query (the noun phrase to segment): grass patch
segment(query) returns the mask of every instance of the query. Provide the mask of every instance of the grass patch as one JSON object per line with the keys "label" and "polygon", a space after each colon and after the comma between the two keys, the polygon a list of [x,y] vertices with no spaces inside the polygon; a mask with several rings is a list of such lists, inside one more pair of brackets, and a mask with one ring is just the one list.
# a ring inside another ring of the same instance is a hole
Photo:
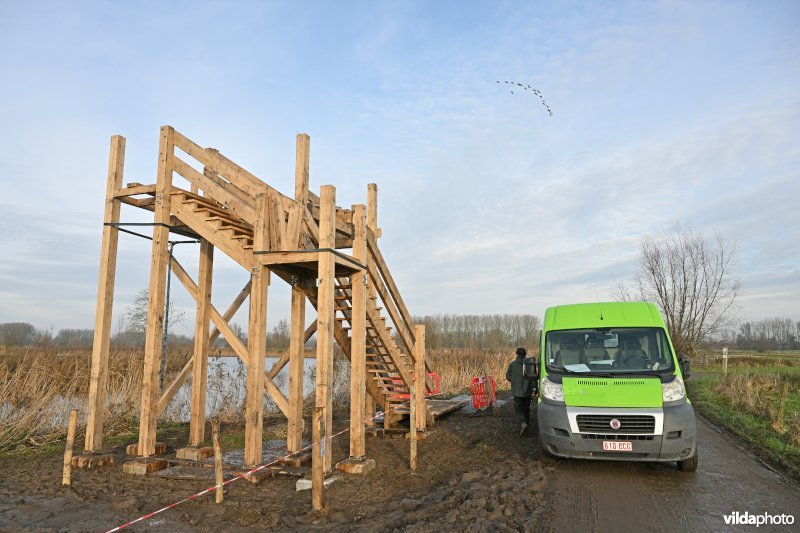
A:
{"label": "grass patch", "polygon": [[[800,399],[794,379],[797,375],[793,372],[784,377],[780,372],[769,374],[735,374],[724,377],[720,375],[697,376],[687,381],[687,388],[694,407],[706,417],[739,437],[761,457],[779,466],[796,479],[800,478]],[[781,428],[776,428],[776,418],[778,414],[782,385],[788,377],[790,385],[788,400],[784,407],[784,420]]]}

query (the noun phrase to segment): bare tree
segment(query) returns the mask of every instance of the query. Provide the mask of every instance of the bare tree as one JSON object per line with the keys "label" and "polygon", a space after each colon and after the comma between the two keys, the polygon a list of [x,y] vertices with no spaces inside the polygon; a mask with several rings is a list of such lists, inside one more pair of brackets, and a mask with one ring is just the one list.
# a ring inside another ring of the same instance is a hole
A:
{"label": "bare tree", "polygon": [[734,246],[728,244],[718,234],[711,240],[707,240],[700,234],[676,225],[672,233],[656,237],[648,236],[642,240],[640,259],[640,272],[635,279],[640,299],[655,302],[661,309],[674,345],[677,352],[693,355],[699,343],[722,329],[727,325],[740,285],[733,272]]}
{"label": "bare tree", "polygon": [[[147,320],[149,301],[149,288],[143,288],[136,295],[134,301],[126,310],[127,328],[127,332],[141,334],[145,334]],[[174,302],[171,301],[169,307],[169,319],[168,324],[170,329],[182,322],[185,316],[185,312],[174,307]]]}

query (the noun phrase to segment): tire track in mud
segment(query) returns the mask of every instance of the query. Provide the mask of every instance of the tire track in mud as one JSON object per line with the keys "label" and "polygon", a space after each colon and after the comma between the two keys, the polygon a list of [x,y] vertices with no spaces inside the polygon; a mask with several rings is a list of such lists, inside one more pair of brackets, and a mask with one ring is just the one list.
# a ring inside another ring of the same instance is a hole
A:
{"label": "tire track in mud", "polygon": [[[795,520],[800,520],[800,492],[749,454],[733,445],[728,438],[711,427],[702,417],[697,417],[699,465],[697,473],[679,472],[673,463],[642,463],[607,461],[556,460],[550,478],[552,482],[544,503],[554,509],[547,529],[554,531],[728,531],[732,528],[725,524],[724,516],[736,511],[750,513],[795,514]],[[791,526],[761,526],[758,531],[789,531]]]}

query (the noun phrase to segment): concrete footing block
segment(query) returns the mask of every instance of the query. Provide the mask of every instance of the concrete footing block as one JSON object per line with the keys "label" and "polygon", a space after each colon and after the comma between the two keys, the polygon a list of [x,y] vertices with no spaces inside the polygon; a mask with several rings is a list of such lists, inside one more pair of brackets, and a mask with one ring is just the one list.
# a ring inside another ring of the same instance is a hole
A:
{"label": "concrete footing block", "polygon": [[72,464],[72,469],[87,470],[95,469],[116,464],[116,459],[114,455],[109,453],[86,453],[73,456],[71,465]]}
{"label": "concrete footing block", "polygon": [[167,460],[150,457],[145,458],[140,457],[135,459],[128,461],[123,464],[123,472],[127,474],[136,475],[145,475],[149,473],[167,468],[169,464]]}
{"label": "concrete footing block", "polygon": [[374,459],[350,457],[336,464],[336,469],[345,473],[355,475],[364,475],[375,469],[376,463]]}
{"label": "concrete footing block", "polygon": [[181,448],[176,451],[176,458],[178,459],[196,461],[202,461],[214,455],[214,451],[212,447],[204,446],[186,446],[188,447]]}
{"label": "concrete footing block", "polygon": [[[296,491],[300,491],[309,490],[312,488],[312,479],[301,479],[296,482]],[[336,476],[330,476],[325,478],[324,485],[326,488],[334,482],[339,480],[340,478]]]}
{"label": "concrete footing block", "polygon": [[[126,454],[130,456],[137,456],[141,454],[139,454],[138,443],[133,443],[126,446]],[[167,448],[166,444],[162,442],[156,442],[155,445],[154,455],[162,455],[166,454]]]}

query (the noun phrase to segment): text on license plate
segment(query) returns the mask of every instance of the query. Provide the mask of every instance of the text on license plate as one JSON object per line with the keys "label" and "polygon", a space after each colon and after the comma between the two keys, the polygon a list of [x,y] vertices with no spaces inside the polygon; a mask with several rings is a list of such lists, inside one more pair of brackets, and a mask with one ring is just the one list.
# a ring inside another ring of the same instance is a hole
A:
{"label": "text on license plate", "polygon": [[603,450],[608,451],[632,451],[632,442],[626,441],[603,441]]}

